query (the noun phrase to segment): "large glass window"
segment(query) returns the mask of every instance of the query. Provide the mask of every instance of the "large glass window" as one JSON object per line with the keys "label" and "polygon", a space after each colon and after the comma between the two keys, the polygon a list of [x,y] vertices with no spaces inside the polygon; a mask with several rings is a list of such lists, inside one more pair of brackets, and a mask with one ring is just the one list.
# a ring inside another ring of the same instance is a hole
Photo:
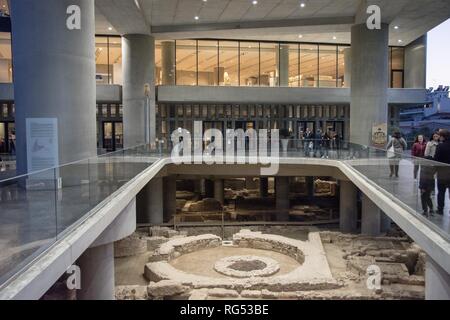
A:
{"label": "large glass window", "polygon": [[96,64],[96,80],[97,84],[122,84],[122,58],[121,39],[118,37],[108,37],[96,37],[96,48],[95,52]]}
{"label": "large glass window", "polygon": [[215,85],[219,85],[219,81],[218,52],[218,41],[198,41],[198,85],[210,86]]}
{"label": "large glass window", "polygon": [[390,77],[391,81],[391,87],[394,88],[403,88],[404,84],[404,48],[398,47],[395,47],[391,48],[391,58],[390,62],[391,68],[391,72]]}
{"label": "large glass window", "polygon": [[[292,45],[288,45],[289,55],[289,70],[288,83],[289,87],[298,87],[300,84],[300,68],[299,49],[299,45],[295,44],[290,44]],[[282,76],[283,78],[283,64],[280,64],[280,80]],[[283,85],[282,81],[279,85]]]}
{"label": "large glass window", "polygon": [[239,42],[221,41],[219,43],[219,85],[224,86],[239,86]]}
{"label": "large glass window", "polygon": [[279,66],[277,57],[279,56],[279,48],[278,44],[270,43],[260,43],[260,85],[273,87],[278,86]]}
{"label": "large glass window", "polygon": [[259,43],[251,42],[241,42],[240,47],[240,86],[259,86],[259,73],[260,69],[259,62]]}
{"label": "large glass window", "polygon": [[108,43],[108,37],[96,37],[96,48],[95,52],[96,64],[96,80],[97,84],[109,84],[110,73],[109,72],[109,66]]}
{"label": "large glass window", "polygon": [[12,83],[12,60],[11,39],[11,33],[0,33],[0,83]]}
{"label": "large glass window", "polygon": [[302,44],[300,46],[300,73],[301,71],[300,77],[301,81],[300,82],[301,87],[318,87],[318,45]]}
{"label": "large glass window", "polygon": [[337,59],[337,46],[329,46],[321,45],[319,48],[319,80],[318,87],[336,87],[337,83]]}
{"label": "large glass window", "polygon": [[350,81],[349,79],[345,79],[346,75],[345,70],[346,72],[345,60],[345,56],[349,53],[350,47],[346,47],[340,46],[338,49],[338,67],[337,65],[338,73],[337,75],[338,79],[338,87],[350,87],[351,84],[349,83]]}
{"label": "large glass window", "polygon": [[197,40],[177,40],[176,43],[176,85],[197,85]]}

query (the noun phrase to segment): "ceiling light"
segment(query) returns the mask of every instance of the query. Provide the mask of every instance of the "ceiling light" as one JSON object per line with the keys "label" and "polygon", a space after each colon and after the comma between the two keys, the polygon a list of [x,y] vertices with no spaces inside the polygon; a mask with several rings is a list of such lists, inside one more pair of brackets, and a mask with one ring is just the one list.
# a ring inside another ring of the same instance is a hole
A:
{"label": "ceiling light", "polygon": [[298,38],[301,38],[299,39],[303,38],[303,35],[299,35]]}
{"label": "ceiling light", "polygon": [[257,5],[258,3],[258,1],[257,0],[253,0],[252,3],[253,5]]}
{"label": "ceiling light", "polygon": [[108,27],[108,30],[111,31],[114,29],[112,27]]}
{"label": "ceiling light", "polygon": [[400,39],[399,38],[398,42],[401,43],[404,41]]}
{"label": "ceiling light", "polygon": [[195,20],[199,20],[199,16],[195,16],[194,18]]}
{"label": "ceiling light", "polygon": [[338,38],[335,36],[333,36],[333,40],[336,40]]}
{"label": "ceiling light", "polygon": [[302,2],[300,5],[301,8],[304,8],[305,7],[305,3]]}
{"label": "ceiling light", "polygon": [[397,29],[395,30],[399,29],[399,26],[394,26],[394,29]]}

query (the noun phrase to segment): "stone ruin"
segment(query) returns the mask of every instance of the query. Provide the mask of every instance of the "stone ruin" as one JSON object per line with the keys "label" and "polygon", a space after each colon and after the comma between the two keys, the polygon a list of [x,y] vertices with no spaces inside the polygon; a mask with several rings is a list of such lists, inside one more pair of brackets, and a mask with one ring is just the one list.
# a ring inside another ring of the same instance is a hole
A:
{"label": "stone ruin", "polygon": [[[125,252],[127,247],[138,255],[144,246],[131,243],[146,241],[148,254],[152,252],[144,269],[144,276],[148,282],[148,286],[117,286],[116,291],[116,299],[189,299],[193,300],[214,299],[337,299],[424,299],[424,277],[425,253],[408,239],[400,237],[380,237],[376,238],[359,235],[349,235],[336,232],[309,232],[306,240],[297,240],[278,235],[242,230],[233,236],[235,248],[252,248],[269,252],[276,252],[294,258],[298,263],[298,267],[289,273],[280,275],[273,269],[271,275],[252,275],[252,273],[274,265],[260,256],[232,257],[222,260],[227,267],[242,272],[249,272],[247,277],[237,277],[230,274],[223,278],[213,278],[185,272],[172,266],[171,262],[187,254],[217,249],[222,245],[220,236],[209,234],[202,234],[195,236],[188,236],[188,232],[180,232],[165,228],[150,228],[148,233],[141,232],[115,245]],[[369,265],[378,265],[382,271],[382,289],[373,291],[366,287],[367,269]],[[287,234],[290,227],[277,227],[281,234]]]}

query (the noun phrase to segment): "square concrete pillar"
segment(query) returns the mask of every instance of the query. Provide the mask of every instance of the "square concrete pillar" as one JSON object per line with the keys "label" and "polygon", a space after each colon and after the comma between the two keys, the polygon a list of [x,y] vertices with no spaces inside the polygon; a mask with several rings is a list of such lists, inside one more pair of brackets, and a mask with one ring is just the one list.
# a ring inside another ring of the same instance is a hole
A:
{"label": "square concrete pillar", "polygon": [[362,200],[362,206],[361,229],[361,233],[366,235],[373,236],[379,236],[380,234],[381,210],[365,195],[363,195]]}
{"label": "square concrete pillar", "polygon": [[289,177],[275,177],[276,189],[276,201],[277,217],[277,221],[289,221],[289,211],[290,207],[289,194],[290,189],[289,186]]}
{"label": "square concrete pillar", "polygon": [[340,181],[340,228],[341,232],[346,233],[351,233],[356,232],[357,228],[357,216],[358,212],[357,209],[357,187],[350,181]]}
{"label": "square concrete pillar", "polygon": [[425,281],[426,287],[425,294],[426,300],[450,300],[450,276],[449,272],[445,270],[440,266],[431,258],[427,257],[426,263],[425,276]]}
{"label": "square concrete pillar", "polygon": [[174,176],[163,177],[163,216],[164,222],[168,222],[173,219],[176,214],[177,207],[176,198],[176,177]]}
{"label": "square concrete pillar", "polygon": [[224,203],[224,180],[222,179],[218,179],[214,180],[214,198],[218,201],[223,205]]}

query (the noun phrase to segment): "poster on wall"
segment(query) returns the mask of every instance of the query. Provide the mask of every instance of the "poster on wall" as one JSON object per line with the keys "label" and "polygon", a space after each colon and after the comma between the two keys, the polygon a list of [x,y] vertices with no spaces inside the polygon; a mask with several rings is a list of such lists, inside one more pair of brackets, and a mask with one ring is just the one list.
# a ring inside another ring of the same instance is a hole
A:
{"label": "poster on wall", "polygon": [[[58,140],[58,125],[57,118],[26,118],[27,146],[27,159],[28,171],[29,173],[56,167],[59,165]],[[52,179],[55,177],[50,169],[46,178]],[[38,176],[41,180],[46,173],[46,172]]]}
{"label": "poster on wall", "polygon": [[387,142],[387,136],[388,138],[387,131],[387,123],[382,123],[384,124],[380,124],[373,126],[372,131],[372,146],[378,148],[383,148],[386,146]]}

